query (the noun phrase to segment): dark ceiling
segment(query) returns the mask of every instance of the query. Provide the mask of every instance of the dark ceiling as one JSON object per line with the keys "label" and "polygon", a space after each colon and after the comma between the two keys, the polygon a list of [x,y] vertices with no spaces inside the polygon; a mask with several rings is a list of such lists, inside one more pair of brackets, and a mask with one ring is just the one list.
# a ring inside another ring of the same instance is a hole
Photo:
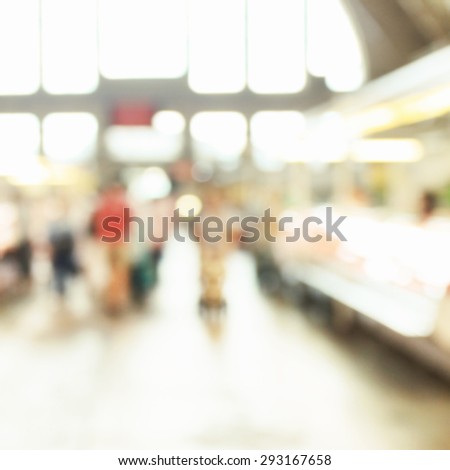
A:
{"label": "dark ceiling", "polygon": [[389,72],[434,49],[450,43],[450,0],[345,0],[364,40],[369,59],[370,77],[375,78]]}

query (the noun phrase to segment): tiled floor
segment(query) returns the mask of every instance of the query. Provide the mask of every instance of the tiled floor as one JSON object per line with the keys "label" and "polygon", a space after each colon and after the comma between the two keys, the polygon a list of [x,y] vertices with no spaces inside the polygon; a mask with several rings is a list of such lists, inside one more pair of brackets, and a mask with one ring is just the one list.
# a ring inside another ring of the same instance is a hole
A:
{"label": "tiled floor", "polygon": [[73,286],[70,304],[61,308],[45,290],[2,309],[0,320],[0,448],[149,448],[154,449],[217,448],[272,449],[329,448],[450,448],[450,388],[368,338],[339,339],[313,324],[291,308],[265,299],[258,291],[250,258],[241,253],[234,254],[229,261],[227,290],[228,312],[222,319],[204,320],[197,312],[198,286],[197,255],[193,246],[178,244],[170,247],[162,266],[160,287],[153,293],[145,312],[130,312],[117,320],[107,319],[90,304],[88,294],[82,283]]}

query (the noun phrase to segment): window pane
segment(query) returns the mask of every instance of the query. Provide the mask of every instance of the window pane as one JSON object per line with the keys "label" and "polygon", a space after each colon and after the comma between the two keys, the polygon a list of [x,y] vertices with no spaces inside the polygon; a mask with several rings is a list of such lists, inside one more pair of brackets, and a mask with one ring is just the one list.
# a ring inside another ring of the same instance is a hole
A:
{"label": "window pane", "polygon": [[262,170],[269,171],[273,171],[281,169],[286,161],[302,161],[305,157],[303,154],[304,146],[303,142],[305,127],[305,121],[303,116],[300,112],[292,111],[263,111],[255,114],[251,120],[251,141],[253,158],[256,166]]}
{"label": "window pane", "polygon": [[17,94],[31,94],[38,90],[39,84],[39,0],[0,0],[0,62],[1,66],[0,81],[0,94],[4,95]]}
{"label": "window pane", "polygon": [[187,11],[186,0],[100,0],[100,66],[102,74],[108,78],[115,79],[140,78],[174,78],[182,76],[186,71],[186,59]]}
{"label": "window pane", "polygon": [[307,0],[307,67],[310,74],[316,77],[325,77],[327,70],[329,52],[330,36],[328,33],[334,29],[334,17],[323,12],[327,12],[330,5],[330,0]]}
{"label": "window pane", "polygon": [[18,114],[0,114],[0,174],[5,175],[11,175],[18,174],[30,164],[37,161],[40,142],[40,128],[38,118],[32,114]]}
{"label": "window pane", "polygon": [[86,113],[52,113],[45,117],[43,123],[43,135],[44,153],[50,160],[59,163],[80,163],[90,159],[95,155],[98,129],[98,124],[96,118],[92,114]]}
{"label": "window pane", "polygon": [[97,86],[98,82],[97,51],[97,14],[96,2],[92,0],[42,0],[42,38],[43,86],[48,92],[56,94],[71,93],[75,94],[93,92]]}
{"label": "window pane", "polygon": [[247,145],[247,122],[245,117],[241,113],[235,112],[202,112],[193,116],[190,125],[190,131],[193,142],[193,148],[195,157],[200,160],[210,159],[218,162],[224,165],[233,166],[238,162]]}
{"label": "window pane", "polygon": [[329,70],[326,76],[326,83],[329,89],[336,92],[347,92],[356,90],[362,86],[366,79],[366,73],[365,60],[362,46],[355,29],[348,14],[342,5],[338,0],[336,8],[336,25],[339,25],[339,29],[337,30],[332,42],[330,55]]}
{"label": "window pane", "polygon": [[160,111],[155,114],[152,119],[152,125],[159,133],[169,135],[176,135],[180,136],[184,131],[186,124],[184,116],[180,112],[175,111],[163,110],[165,111]]}
{"label": "window pane", "polygon": [[255,93],[297,93],[303,89],[306,81],[305,66],[305,43],[304,39],[305,29],[304,0],[248,0],[248,80],[249,86]]}
{"label": "window pane", "polygon": [[333,91],[340,92],[354,91],[360,87],[366,79],[366,68],[364,52],[359,38],[350,17],[341,0],[308,0],[308,70],[313,76],[325,77],[328,88]]}
{"label": "window pane", "polygon": [[330,111],[324,113],[316,122],[316,128],[312,127],[309,132],[307,149],[307,156],[309,161],[314,162],[318,164],[343,161],[347,156],[350,137],[343,117],[340,113]]}
{"label": "window pane", "polygon": [[245,0],[190,0],[189,23],[189,85],[197,93],[233,93],[241,91],[245,85]]}

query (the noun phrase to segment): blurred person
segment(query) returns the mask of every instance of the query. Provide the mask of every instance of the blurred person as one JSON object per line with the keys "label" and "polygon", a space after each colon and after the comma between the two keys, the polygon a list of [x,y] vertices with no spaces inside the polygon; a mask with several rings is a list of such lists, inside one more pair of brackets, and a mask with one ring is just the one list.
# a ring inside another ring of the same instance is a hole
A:
{"label": "blurred person", "polygon": [[137,306],[143,304],[150,289],[154,286],[156,278],[155,272],[156,270],[151,254],[146,248],[145,246],[138,241],[134,241],[132,250],[130,274],[130,287],[132,299]]}
{"label": "blurred person", "polygon": [[203,241],[201,247],[201,282],[202,290],[200,304],[202,311],[220,311],[224,310],[226,303],[223,293],[223,286],[225,278],[225,261],[224,250],[219,247],[211,245]]}
{"label": "blurred person", "polygon": [[170,197],[166,197],[152,202],[150,209],[150,214],[152,223],[152,227],[151,231],[152,237],[150,248],[151,255],[155,268],[155,280],[157,280],[158,268],[159,265],[163,256],[165,246],[169,236],[170,227],[168,221],[173,212],[174,206],[174,200]]}
{"label": "blurred person", "polygon": [[29,214],[28,205],[25,200],[21,197],[20,193],[18,193],[15,200],[18,210],[18,234],[19,242],[16,248],[15,252],[17,264],[18,264],[22,279],[26,285],[30,285],[31,279],[32,251],[32,245],[30,240],[29,225]]}
{"label": "blurred person", "polygon": [[218,232],[216,242],[208,238],[205,233],[199,233],[200,243],[201,271],[201,292],[200,305],[201,311],[206,313],[221,312],[226,308],[226,301],[224,297],[223,288],[226,276],[226,260],[231,244],[238,239],[239,239],[231,228],[227,226],[227,211],[225,206],[224,199],[218,189],[210,188],[207,192],[204,202],[205,205],[201,215],[202,221],[201,226],[203,230],[203,222],[207,217],[214,218],[217,222],[221,221],[222,227]]}
{"label": "blurred person", "polygon": [[[92,227],[94,234],[103,250],[105,255],[108,272],[108,276],[104,291],[104,299],[105,305],[110,313],[117,313],[125,308],[128,303],[130,296],[130,265],[129,248],[125,242],[125,233],[129,231],[129,224],[126,223],[124,215],[126,209],[130,209],[126,194],[125,188],[119,184],[114,184],[104,190],[100,196],[98,203],[93,215]],[[105,221],[105,220],[111,217],[115,217],[114,231],[118,236],[111,239],[111,231]]]}
{"label": "blurred person", "polygon": [[419,203],[419,223],[424,224],[428,222],[434,214],[437,208],[438,204],[438,197],[434,192],[430,191],[425,191],[421,196]]}
{"label": "blurred person", "polygon": [[68,221],[66,209],[62,204],[57,204],[54,210],[53,219],[50,224],[49,229],[49,234],[50,256],[53,272],[55,290],[61,297],[65,296],[67,289],[67,280],[79,273],[80,268],[76,258],[75,249],[75,239],[73,231]]}
{"label": "blurred person", "polygon": [[32,249],[30,241],[27,237],[23,237],[17,246],[11,249],[9,253],[11,257],[15,262],[18,267],[20,274],[21,280],[27,288],[29,287],[31,282],[31,275],[32,253]]}
{"label": "blurred person", "polygon": [[369,195],[367,190],[361,186],[355,186],[350,193],[348,202],[348,206],[354,209],[365,209],[369,208],[372,204],[371,203],[371,199]]}
{"label": "blurred person", "polygon": [[29,287],[31,280],[31,272],[32,250],[29,234],[28,225],[28,219],[27,206],[19,193],[17,193],[11,202],[10,206],[13,216],[13,220],[10,226],[9,232],[14,234],[14,241],[8,248],[3,257],[8,260],[17,268],[20,279],[19,280],[22,286]]}
{"label": "blurred person", "polygon": [[139,226],[133,224],[130,228],[130,294],[134,303],[138,305],[143,305],[147,295],[150,290],[154,285],[156,281],[155,267],[152,255],[141,230],[146,228],[145,223],[146,219],[140,210],[139,215],[143,225]]}
{"label": "blurred person", "polygon": [[145,226],[146,233],[142,240],[137,241],[138,246],[134,249],[140,253],[133,265],[131,282],[135,301],[142,303],[148,293],[158,283],[158,276],[159,266],[163,255],[163,251],[169,235],[169,219],[173,205],[173,201],[169,198],[164,198],[147,203],[142,219],[146,221]]}

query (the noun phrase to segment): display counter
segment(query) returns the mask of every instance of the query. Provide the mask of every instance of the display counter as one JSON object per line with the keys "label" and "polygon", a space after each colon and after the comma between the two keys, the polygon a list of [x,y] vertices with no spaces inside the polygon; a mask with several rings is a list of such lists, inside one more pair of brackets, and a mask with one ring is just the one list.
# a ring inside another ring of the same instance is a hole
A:
{"label": "display counter", "polygon": [[[277,242],[271,245],[272,253],[283,282],[293,286],[306,286],[321,293],[332,300],[333,304],[341,306],[354,321],[358,321],[378,331],[446,373],[450,378],[450,265],[450,220],[446,218],[434,218],[423,224],[418,225],[412,217],[387,215],[368,210],[351,213],[342,225],[341,230],[347,240],[341,241],[335,238],[314,243],[304,241],[286,242],[286,233],[278,234]],[[307,213],[296,213],[292,226],[299,226],[304,218],[311,215],[322,219],[324,208],[317,208]]]}

